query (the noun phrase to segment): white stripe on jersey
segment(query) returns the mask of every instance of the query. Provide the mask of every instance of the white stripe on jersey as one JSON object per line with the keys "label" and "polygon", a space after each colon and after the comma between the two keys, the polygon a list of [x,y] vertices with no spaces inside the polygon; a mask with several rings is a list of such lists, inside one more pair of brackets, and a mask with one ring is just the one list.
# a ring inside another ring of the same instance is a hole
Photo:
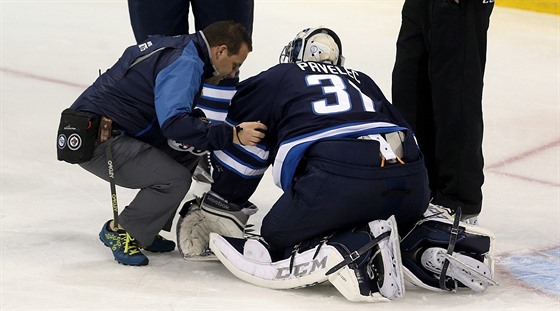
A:
{"label": "white stripe on jersey", "polygon": [[262,149],[257,146],[243,146],[239,145],[238,147],[239,147],[243,148],[246,152],[250,154],[254,157],[259,159],[265,162],[268,160],[269,155],[269,151],[267,150]]}
{"label": "white stripe on jersey", "polygon": [[213,153],[223,164],[227,166],[232,170],[237,172],[245,177],[254,177],[263,175],[266,171],[267,167],[260,169],[254,169],[240,163],[230,156],[222,151],[216,150]]}
{"label": "white stripe on jersey", "polygon": [[[282,189],[289,186],[293,177],[294,171],[308,146],[304,146],[304,150],[298,149],[296,151],[296,147],[305,144],[309,145],[313,142],[323,139],[328,138],[343,137],[363,132],[367,132],[367,134],[376,134],[380,131],[367,131],[386,127],[393,128],[398,127],[397,125],[385,122],[377,122],[375,123],[368,123],[358,124],[332,129],[325,129],[325,131],[294,139],[282,144],[279,148],[273,165],[273,172],[272,172],[274,183]],[[395,129],[391,129],[389,132],[393,131]]]}
{"label": "white stripe on jersey", "polygon": [[233,87],[220,87],[208,84],[204,84],[203,87],[201,95],[206,98],[224,101],[230,101],[236,92],[236,89]]}

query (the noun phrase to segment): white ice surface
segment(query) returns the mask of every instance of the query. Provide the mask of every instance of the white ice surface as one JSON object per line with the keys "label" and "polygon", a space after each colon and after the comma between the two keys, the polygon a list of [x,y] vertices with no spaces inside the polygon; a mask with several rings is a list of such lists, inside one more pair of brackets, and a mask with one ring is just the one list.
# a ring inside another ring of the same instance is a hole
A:
{"label": "white ice surface", "polygon": [[[548,265],[535,267],[528,275],[544,275],[542,286],[553,286],[552,294],[540,293],[510,272],[506,264],[516,255],[541,255],[545,249],[557,250],[560,246],[560,194],[559,157],[560,143],[559,16],[496,7],[491,20],[484,96],[486,179],[484,189],[485,201],[480,223],[497,235],[496,279],[501,284],[482,293],[441,294],[419,290],[409,290],[404,300],[374,305],[348,302],[331,286],[325,285],[296,290],[274,290],[253,286],[236,278],[217,262],[196,263],[183,260],[176,251],[166,254],[148,254],[151,263],[146,267],[129,267],[117,264],[97,237],[102,224],[111,217],[109,185],[76,166],[56,161],[55,144],[59,115],[96,77],[99,69],[104,70],[112,65],[127,46],[134,43],[125,0],[90,1],[0,0],[0,105],[1,126],[0,263],[0,310],[372,310],[559,310],[560,258],[552,254]],[[388,98],[402,1],[379,0],[361,1],[319,1],[255,0],[254,49],[242,68],[242,79],[275,65],[281,48],[303,28],[321,25],[334,29],[343,40],[347,67],[363,70],[375,79]],[[252,199],[261,209],[250,221],[258,224],[280,193],[268,174]],[[117,188],[120,208],[133,198],[135,191]],[[205,189],[197,184],[188,195],[198,194]],[[521,267],[531,263],[521,257]],[[163,234],[175,240],[175,232]]]}

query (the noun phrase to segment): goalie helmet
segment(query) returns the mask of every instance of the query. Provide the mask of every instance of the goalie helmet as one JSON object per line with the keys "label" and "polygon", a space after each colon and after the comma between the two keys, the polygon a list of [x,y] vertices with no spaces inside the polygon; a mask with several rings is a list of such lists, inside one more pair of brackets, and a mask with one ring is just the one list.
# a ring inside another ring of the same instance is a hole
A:
{"label": "goalie helmet", "polygon": [[292,63],[306,61],[324,62],[340,66],[344,66],[344,58],[342,55],[342,46],[339,38],[334,31],[323,27],[318,27],[316,28],[308,28],[298,33],[295,39],[290,42],[283,49],[279,59],[280,63]]}

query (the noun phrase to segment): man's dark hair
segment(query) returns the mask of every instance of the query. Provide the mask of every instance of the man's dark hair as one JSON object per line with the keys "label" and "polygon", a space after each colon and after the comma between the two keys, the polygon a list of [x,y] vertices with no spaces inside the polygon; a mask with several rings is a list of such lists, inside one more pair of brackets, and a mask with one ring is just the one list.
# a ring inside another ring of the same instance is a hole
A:
{"label": "man's dark hair", "polygon": [[249,51],[252,51],[252,39],[242,24],[231,21],[220,21],[211,24],[204,28],[203,32],[210,47],[225,45],[228,47],[228,53],[232,55],[238,54],[243,43],[247,44]]}

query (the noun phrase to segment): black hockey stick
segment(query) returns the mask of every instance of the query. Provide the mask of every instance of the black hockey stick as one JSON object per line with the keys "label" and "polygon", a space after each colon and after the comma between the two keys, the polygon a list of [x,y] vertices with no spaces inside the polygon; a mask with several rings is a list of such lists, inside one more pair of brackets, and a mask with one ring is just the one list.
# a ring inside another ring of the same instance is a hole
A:
{"label": "black hockey stick", "polygon": [[114,174],[113,159],[111,145],[111,140],[107,141],[106,153],[108,172],[108,176],[110,184],[111,194],[111,200],[113,212],[113,228],[118,230],[118,209],[116,189]]}

